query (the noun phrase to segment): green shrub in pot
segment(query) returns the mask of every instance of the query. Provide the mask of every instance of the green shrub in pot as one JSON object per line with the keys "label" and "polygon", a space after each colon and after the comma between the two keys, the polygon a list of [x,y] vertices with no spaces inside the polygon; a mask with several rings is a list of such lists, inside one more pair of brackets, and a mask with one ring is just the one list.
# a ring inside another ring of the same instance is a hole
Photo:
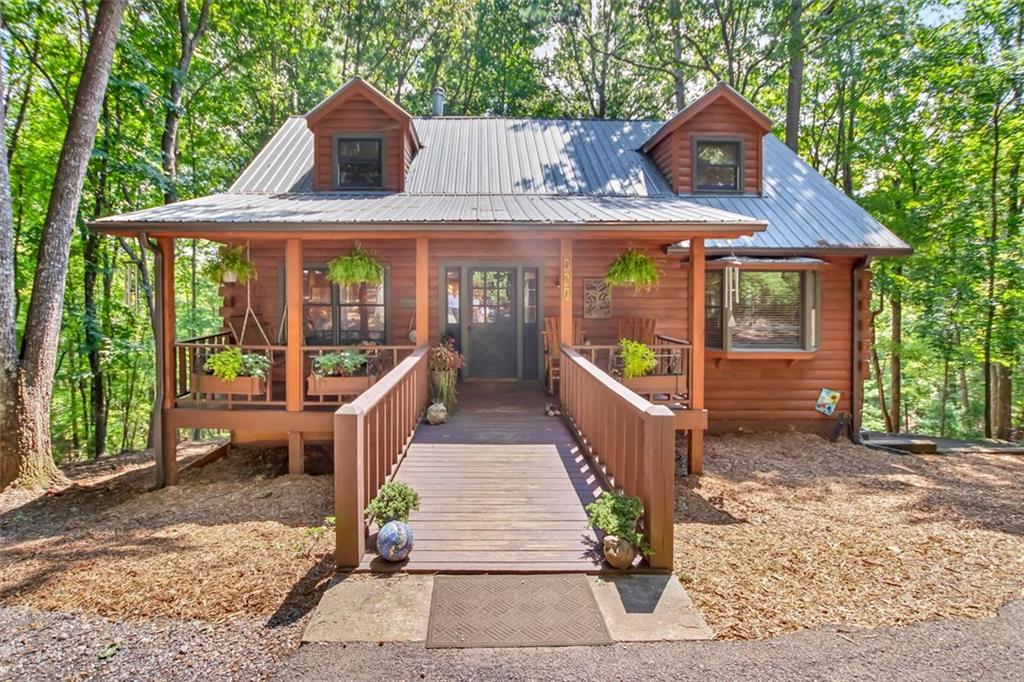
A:
{"label": "green shrub in pot", "polygon": [[639,498],[626,496],[605,490],[597,500],[586,507],[591,526],[600,530],[605,534],[603,541],[603,550],[606,560],[615,568],[626,569],[631,567],[638,551],[646,556],[651,552],[646,539],[637,529],[638,522],[644,512],[643,502]]}

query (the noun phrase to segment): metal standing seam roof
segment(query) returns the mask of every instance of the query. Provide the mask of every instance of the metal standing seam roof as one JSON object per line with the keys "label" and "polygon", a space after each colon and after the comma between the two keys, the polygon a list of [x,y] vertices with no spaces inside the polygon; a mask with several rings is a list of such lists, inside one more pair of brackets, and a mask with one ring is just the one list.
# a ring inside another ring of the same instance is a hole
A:
{"label": "metal standing seam roof", "polygon": [[764,136],[764,195],[677,195],[640,147],[661,127],[662,122],[455,117],[413,118],[413,124],[423,146],[410,164],[404,193],[370,193],[312,192],[312,136],[303,117],[289,117],[226,193],[97,220],[96,225],[113,227],[120,223],[302,223],[387,225],[399,223],[506,224],[718,224],[760,226],[767,220],[767,230],[735,240],[708,240],[708,248],[809,250],[832,249],[902,252],[910,248],[772,135]]}

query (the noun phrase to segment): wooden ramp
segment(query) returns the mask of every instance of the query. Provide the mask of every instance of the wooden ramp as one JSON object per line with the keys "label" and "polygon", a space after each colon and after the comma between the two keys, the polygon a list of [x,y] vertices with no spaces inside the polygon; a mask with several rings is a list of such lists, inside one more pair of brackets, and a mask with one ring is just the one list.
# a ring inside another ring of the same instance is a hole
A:
{"label": "wooden ramp", "polygon": [[[599,496],[602,488],[585,459],[577,453],[571,436],[559,419],[544,416],[544,395],[536,385],[524,387],[507,384],[483,384],[464,389],[460,404],[467,406],[448,424],[440,427],[421,426],[395,479],[410,484],[421,496],[421,509],[410,517],[416,546],[408,562],[394,564],[377,559],[372,538],[360,571],[457,572],[574,572],[597,573],[605,571],[595,532],[588,527],[584,505]],[[504,401],[500,411],[492,410],[488,389],[502,392]],[[461,435],[464,442],[449,442]]]}

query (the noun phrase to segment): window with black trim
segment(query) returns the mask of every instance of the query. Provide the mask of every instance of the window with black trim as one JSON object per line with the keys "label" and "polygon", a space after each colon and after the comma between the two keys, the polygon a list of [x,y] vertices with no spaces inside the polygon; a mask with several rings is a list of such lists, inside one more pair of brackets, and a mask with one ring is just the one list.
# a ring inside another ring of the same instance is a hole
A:
{"label": "window with black trim", "polygon": [[696,140],[695,145],[695,190],[700,191],[739,191],[742,186],[742,145],[740,141],[732,140]]}
{"label": "window with black trim", "polygon": [[709,270],[706,279],[705,304],[706,313],[705,342],[707,348],[742,351],[772,351],[815,350],[818,344],[818,272],[814,270],[750,270],[738,268],[727,268],[723,270]]}
{"label": "window with black trim", "polygon": [[339,286],[326,279],[326,268],[305,268],[303,272],[303,325],[305,341],[307,345],[341,345],[366,341],[385,343],[387,336],[386,313],[386,287],[384,282],[378,285],[364,284]]}
{"label": "window with black trim", "polygon": [[378,137],[358,138],[345,136],[335,138],[336,187],[340,189],[380,189],[383,185],[383,167],[382,140]]}

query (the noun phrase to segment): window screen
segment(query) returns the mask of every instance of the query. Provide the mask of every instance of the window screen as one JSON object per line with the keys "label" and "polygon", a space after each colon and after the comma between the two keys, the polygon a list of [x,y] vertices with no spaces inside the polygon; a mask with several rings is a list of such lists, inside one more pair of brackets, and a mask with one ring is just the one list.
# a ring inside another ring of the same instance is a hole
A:
{"label": "window screen", "polygon": [[749,271],[740,271],[739,299],[732,304],[732,315],[734,322],[732,329],[732,346],[738,348],[798,348],[802,347],[803,275],[798,271],[769,272]]}
{"label": "window screen", "polygon": [[697,141],[696,146],[696,189],[704,191],[736,191],[740,189],[741,145],[739,141]]}
{"label": "window screen", "polygon": [[380,138],[337,138],[336,143],[337,187],[343,189],[370,189],[383,187],[382,157],[382,144]]}

